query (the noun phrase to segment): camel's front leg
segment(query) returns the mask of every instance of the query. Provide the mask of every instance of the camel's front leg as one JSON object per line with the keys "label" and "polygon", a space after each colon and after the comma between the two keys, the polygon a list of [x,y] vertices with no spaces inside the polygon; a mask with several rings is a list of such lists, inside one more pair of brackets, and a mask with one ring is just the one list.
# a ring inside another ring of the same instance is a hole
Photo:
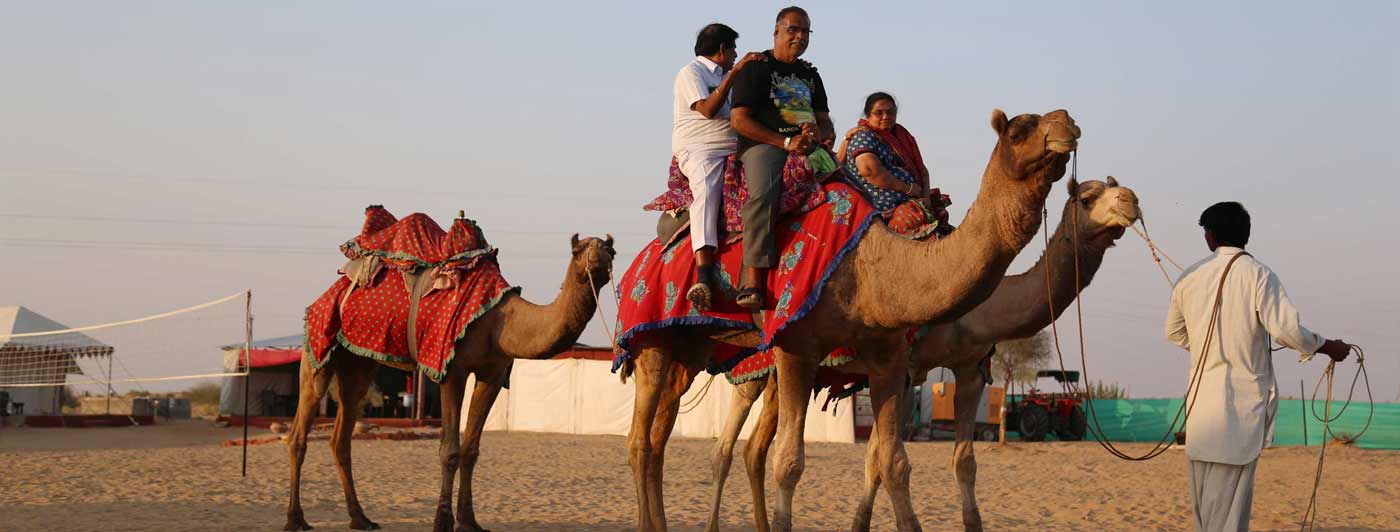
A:
{"label": "camel's front leg", "polygon": [[715,446],[712,458],[712,488],[711,511],[706,527],[706,532],[718,532],[719,526],[721,500],[724,487],[732,462],[733,450],[743,426],[755,401],[762,392],[766,383],[766,379],[756,379],[736,386],[730,404],[725,426]]}
{"label": "camel's front leg", "polygon": [[780,348],[773,348],[776,362],[780,412],[777,435],[777,454],[774,459],[773,468],[779,491],[772,528],[781,532],[792,531],[793,501],[796,486],[800,479],[805,466],[805,450],[803,440],[808,397],[811,392],[817,365],[815,360],[798,354],[790,353]]}
{"label": "camel's front leg", "polygon": [[865,478],[864,491],[851,527],[852,532],[869,532],[873,513],[873,506],[881,484],[879,467],[880,463],[877,454],[879,447],[879,432],[872,431],[868,440],[865,458]]}
{"label": "camel's front leg", "polygon": [[[290,492],[286,523],[283,530],[290,531],[312,530],[311,526],[306,522],[300,501],[300,485],[301,469],[305,458],[307,437],[316,416],[319,402],[326,392],[333,373],[330,368],[324,368],[318,373],[312,366],[309,360],[304,358],[301,364],[299,378],[299,398],[296,416],[292,424],[288,440],[290,479]],[[340,356],[354,356],[343,352]]]}
{"label": "camel's front leg", "polygon": [[956,386],[954,402],[955,445],[953,463],[955,476],[960,492],[962,504],[962,515],[965,532],[981,532],[983,528],[975,494],[976,466],[973,445],[977,414],[985,383],[983,375],[976,363],[955,368]]}
{"label": "camel's front leg", "polygon": [[664,505],[663,485],[665,454],[666,447],[677,417],[682,396],[689,388],[699,368],[690,368],[677,361],[667,368],[665,374],[666,380],[656,410],[656,418],[651,427],[651,463],[647,468],[647,476],[651,519],[657,530],[663,531],[667,529]]}
{"label": "camel's front leg", "polygon": [[337,363],[336,368],[338,412],[330,442],[345,495],[348,513],[351,519],[350,528],[358,530],[377,530],[380,526],[366,517],[358,499],[354,485],[352,470],[351,448],[354,426],[358,417],[362,398],[368,389],[377,368],[377,362],[367,358],[346,354]]}
{"label": "camel's front leg", "polygon": [[[879,465],[877,470],[895,511],[897,529],[903,532],[921,531],[912,503],[910,491],[910,467],[901,436],[905,410],[903,401],[908,380],[907,357],[899,353],[890,357],[889,363],[884,365],[879,372],[870,376],[872,408],[875,414],[875,426],[871,442],[878,445],[876,454]],[[901,349],[895,348],[892,352],[903,353]]]}
{"label": "camel's front leg", "polygon": [[[472,477],[479,455],[480,441],[485,422],[505,380],[503,375],[494,377],[478,372],[477,379],[462,431],[463,442],[460,475],[460,492],[458,497],[457,518],[457,532],[488,532],[479,525],[474,513]],[[508,374],[511,366],[507,365],[502,374]]]}
{"label": "camel's front leg", "polygon": [[659,349],[653,347],[641,349],[636,356],[633,376],[635,384],[634,407],[632,422],[627,439],[628,457],[632,470],[638,505],[637,531],[643,532],[657,529],[657,525],[652,522],[650,492],[648,485],[648,468],[652,462],[652,441],[650,437],[665,379],[665,367],[670,365],[670,356]]}
{"label": "camel's front leg", "polygon": [[437,532],[447,532],[453,530],[452,496],[454,484],[460,464],[461,454],[458,428],[465,384],[465,372],[449,367],[448,372],[440,384],[440,392],[442,432],[440,441],[439,456],[441,469],[440,492],[435,514],[433,530]]}
{"label": "camel's front leg", "polygon": [[764,390],[764,400],[759,419],[745,447],[745,463],[748,476],[753,504],[754,527],[757,532],[769,532],[769,525],[765,494],[765,471],[768,453],[775,439],[780,409],[778,401],[779,393],[775,374],[770,374],[765,381]]}

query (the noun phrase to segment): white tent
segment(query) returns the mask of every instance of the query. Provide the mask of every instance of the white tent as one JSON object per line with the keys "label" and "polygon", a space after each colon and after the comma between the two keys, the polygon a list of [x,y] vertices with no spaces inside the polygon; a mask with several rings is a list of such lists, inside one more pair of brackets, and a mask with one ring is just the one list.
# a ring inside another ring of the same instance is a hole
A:
{"label": "white tent", "polygon": [[[0,307],[0,391],[7,392],[11,404],[24,404],[24,415],[62,415],[61,393],[67,374],[83,374],[77,363],[77,358],[110,356],[114,348],[81,333],[67,333],[60,335],[16,338],[12,335],[65,330],[70,328],[22,306]],[[56,386],[24,387],[4,386],[8,384],[53,384]]]}
{"label": "white tent", "polygon": [[[630,380],[625,386],[610,369],[611,361],[579,353],[584,350],[577,349],[550,360],[516,360],[510,380],[511,388],[501,392],[487,419],[485,430],[501,430],[587,434],[626,435],[630,427],[635,387]],[[714,438],[722,431],[734,389],[720,374],[705,390],[709,375],[701,373],[682,400],[682,413],[678,416],[673,437]],[[824,390],[808,408],[805,441],[855,442],[853,401],[841,401],[821,411],[826,396]],[[754,406],[740,437],[746,439],[755,424],[763,405],[759,402]],[[464,413],[470,402],[470,391],[464,403]],[[703,397],[693,406],[690,402],[703,393]],[[468,391],[474,386],[474,380],[469,380]]]}

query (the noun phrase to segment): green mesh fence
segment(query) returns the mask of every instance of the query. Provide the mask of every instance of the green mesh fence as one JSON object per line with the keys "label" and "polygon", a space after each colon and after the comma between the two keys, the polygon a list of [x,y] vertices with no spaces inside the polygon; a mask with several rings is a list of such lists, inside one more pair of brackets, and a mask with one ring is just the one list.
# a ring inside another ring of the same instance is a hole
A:
{"label": "green mesh fence", "polygon": [[[1094,400],[1092,407],[1105,436],[1109,441],[1158,442],[1170,429],[1170,424],[1181,406],[1182,398],[1172,399],[1140,399]],[[1320,445],[1324,440],[1322,424],[1303,408],[1313,405],[1311,401],[1295,400],[1281,400],[1276,420],[1273,446],[1305,445],[1304,424],[1306,419],[1306,445]],[[1369,429],[1356,441],[1360,448],[1400,450],[1400,403],[1376,403],[1374,416]],[[1338,435],[1356,435],[1365,425],[1369,411],[1365,398],[1357,398],[1331,425],[1331,431]],[[1323,414],[1323,402],[1319,399],[1315,405],[1318,416]],[[1334,399],[1333,416],[1337,415],[1342,403]],[[1094,427],[1092,416],[1089,424],[1092,431]]]}

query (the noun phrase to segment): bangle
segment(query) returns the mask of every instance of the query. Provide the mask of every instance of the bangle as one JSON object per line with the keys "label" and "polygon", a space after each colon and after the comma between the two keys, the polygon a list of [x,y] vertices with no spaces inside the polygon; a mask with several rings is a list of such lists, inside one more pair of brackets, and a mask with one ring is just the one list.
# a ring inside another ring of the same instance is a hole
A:
{"label": "bangle", "polygon": [[909,182],[906,188],[906,195],[912,196],[914,191],[914,184]]}

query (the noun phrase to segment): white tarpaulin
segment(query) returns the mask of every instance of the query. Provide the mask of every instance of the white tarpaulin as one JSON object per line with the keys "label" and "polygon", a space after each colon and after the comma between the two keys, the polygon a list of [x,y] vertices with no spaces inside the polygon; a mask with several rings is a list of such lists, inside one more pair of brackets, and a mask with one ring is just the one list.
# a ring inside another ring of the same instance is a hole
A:
{"label": "white tarpaulin", "polygon": [[[626,435],[630,427],[633,407],[634,385],[631,380],[625,385],[610,370],[610,361],[567,358],[551,360],[516,360],[510,380],[512,388],[501,392],[487,420],[485,430],[502,430],[590,434]],[[716,376],[707,391],[703,392],[710,375],[701,373],[682,400],[683,413],[678,417],[673,437],[714,438],[723,430],[731,398],[737,392],[722,376]],[[820,408],[827,398],[824,391],[809,405],[805,436],[805,441],[854,442],[854,417],[850,399],[834,403],[824,413]],[[740,436],[746,438],[756,422],[762,407],[761,401],[755,404]],[[470,393],[476,382],[470,379],[463,412],[470,406]],[[691,402],[703,393],[697,404]]]}

